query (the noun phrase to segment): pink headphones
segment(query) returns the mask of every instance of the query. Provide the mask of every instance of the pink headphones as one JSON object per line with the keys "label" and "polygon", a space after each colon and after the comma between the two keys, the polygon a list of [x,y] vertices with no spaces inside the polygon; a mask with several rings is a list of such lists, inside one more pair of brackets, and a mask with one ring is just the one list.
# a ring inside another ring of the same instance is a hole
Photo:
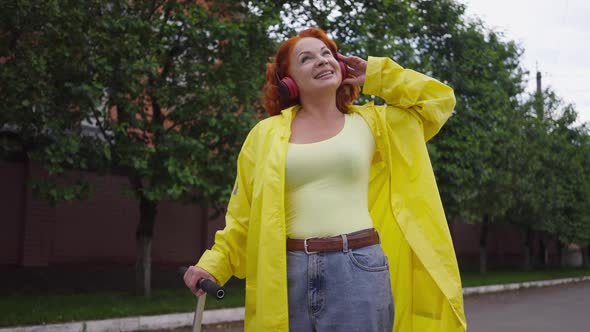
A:
{"label": "pink headphones", "polygon": [[[296,98],[299,94],[299,90],[294,80],[288,76],[281,79],[279,76],[278,72],[275,73],[276,78],[279,88],[279,92],[282,97],[292,99]],[[347,66],[343,61],[339,60],[339,63],[342,75],[343,81],[347,76]]]}

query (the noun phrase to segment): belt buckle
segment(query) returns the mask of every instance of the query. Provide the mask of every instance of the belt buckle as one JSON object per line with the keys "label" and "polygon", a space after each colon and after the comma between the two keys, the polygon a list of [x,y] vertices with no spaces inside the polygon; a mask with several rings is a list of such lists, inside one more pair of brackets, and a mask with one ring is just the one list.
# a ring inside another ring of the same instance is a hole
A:
{"label": "belt buckle", "polygon": [[304,240],[304,250],[306,254],[310,255],[311,254],[315,254],[320,252],[318,251],[308,251],[308,245],[307,241],[311,238],[307,238],[305,239]]}

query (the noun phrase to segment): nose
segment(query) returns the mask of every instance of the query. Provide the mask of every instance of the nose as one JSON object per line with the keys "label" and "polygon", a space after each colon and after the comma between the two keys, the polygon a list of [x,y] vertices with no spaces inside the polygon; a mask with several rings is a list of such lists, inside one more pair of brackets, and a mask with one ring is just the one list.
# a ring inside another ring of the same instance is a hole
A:
{"label": "nose", "polygon": [[328,64],[328,59],[324,57],[320,57],[317,59],[319,59],[316,63],[317,66],[320,67],[324,65]]}

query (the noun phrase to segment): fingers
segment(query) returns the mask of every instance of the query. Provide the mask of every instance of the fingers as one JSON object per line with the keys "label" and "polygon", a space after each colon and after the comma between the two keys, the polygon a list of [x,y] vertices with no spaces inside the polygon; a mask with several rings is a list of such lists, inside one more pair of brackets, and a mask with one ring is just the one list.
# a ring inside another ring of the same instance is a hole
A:
{"label": "fingers", "polygon": [[196,294],[197,292],[196,286],[197,282],[195,270],[197,269],[193,266],[189,266],[184,274],[183,279],[185,283],[185,284],[192,292]]}
{"label": "fingers", "polygon": [[346,79],[342,81],[342,84],[353,84],[363,85],[365,80],[365,76],[363,74],[362,76],[346,78]]}
{"label": "fingers", "polygon": [[340,53],[337,53],[337,58],[341,60],[348,64],[348,62],[358,60],[356,59],[360,59],[363,60],[361,58],[354,56],[346,56]]}
{"label": "fingers", "polygon": [[367,61],[359,57],[355,56],[347,56],[340,54],[342,53],[337,53],[337,57],[338,59],[343,61],[344,62],[349,66],[354,69],[358,69],[366,66]]}
{"label": "fingers", "polygon": [[343,84],[354,84],[363,85],[365,80],[365,75],[367,67],[367,61],[359,57],[355,56],[347,56],[337,53],[338,59],[344,62],[348,66],[349,70],[349,75],[352,76],[347,78],[342,81]]}
{"label": "fingers", "polygon": [[201,279],[209,279],[217,283],[217,280],[213,276],[203,269],[195,266],[190,266],[185,273],[183,277],[185,284],[195,295],[200,296],[204,295],[204,291],[197,287],[198,283]]}
{"label": "fingers", "polygon": [[342,55],[344,54],[338,53],[337,54],[337,58],[340,60],[344,61],[345,63],[347,62],[349,57],[347,56]]}

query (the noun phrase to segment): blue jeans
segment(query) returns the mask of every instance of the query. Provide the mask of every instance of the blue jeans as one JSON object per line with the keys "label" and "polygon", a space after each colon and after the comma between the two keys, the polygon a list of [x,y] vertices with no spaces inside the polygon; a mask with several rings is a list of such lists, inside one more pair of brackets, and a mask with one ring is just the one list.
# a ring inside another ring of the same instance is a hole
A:
{"label": "blue jeans", "polygon": [[337,252],[326,252],[308,255],[303,251],[288,251],[288,282],[289,328],[290,332],[358,331],[367,332],[384,331],[389,332],[393,331],[394,309],[388,262],[379,244]]}

